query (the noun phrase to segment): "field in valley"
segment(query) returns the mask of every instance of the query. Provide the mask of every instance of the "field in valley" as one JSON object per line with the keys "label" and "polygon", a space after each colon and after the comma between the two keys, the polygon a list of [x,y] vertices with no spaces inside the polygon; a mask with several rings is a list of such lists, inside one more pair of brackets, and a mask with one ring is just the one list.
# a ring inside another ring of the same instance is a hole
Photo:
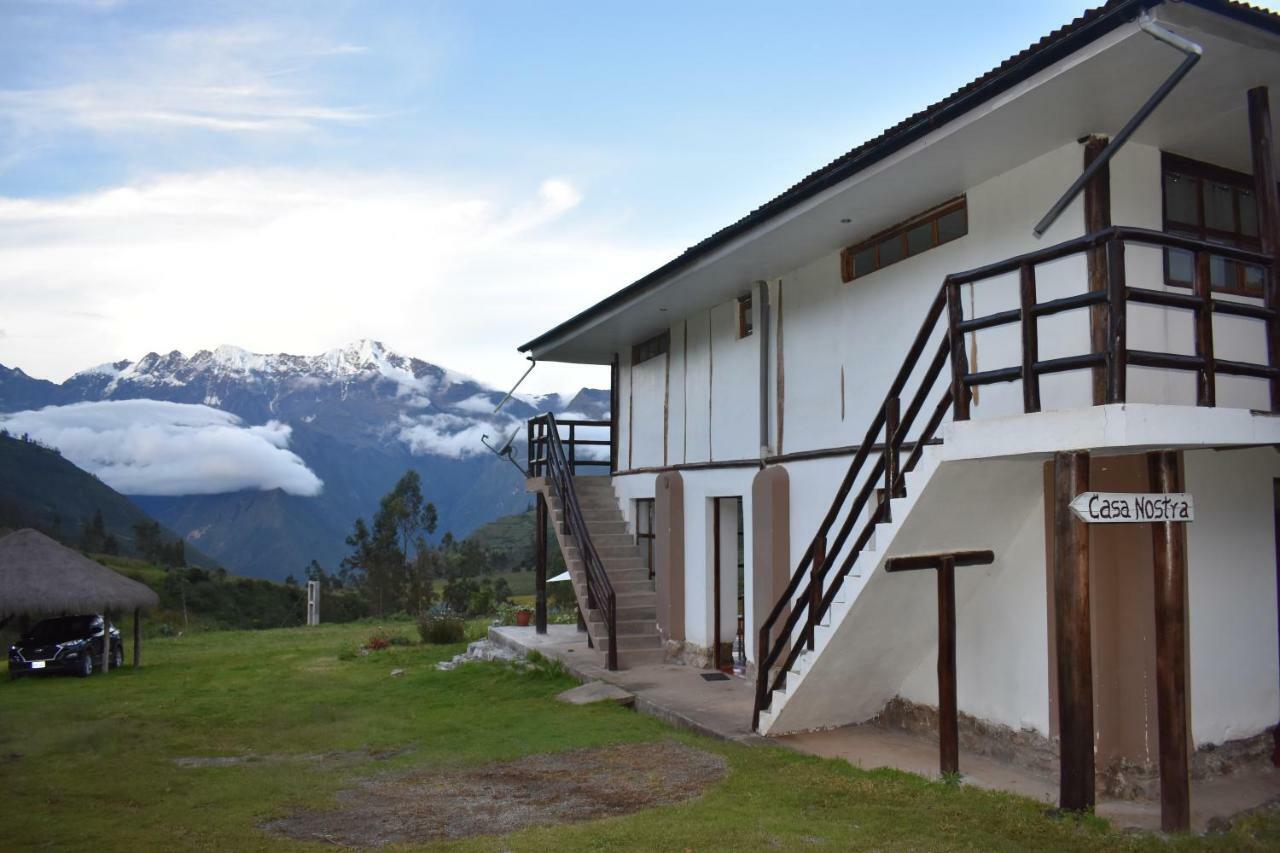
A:
{"label": "field in valley", "polygon": [[[553,697],[576,682],[545,662],[520,670],[498,663],[470,664],[445,673],[433,666],[464,648],[419,646],[412,624],[390,623],[386,632],[415,641],[362,656],[352,653],[376,626],[360,623],[313,628],[205,633],[146,641],[143,668],[94,677],[27,679],[0,683],[0,787],[6,797],[0,849],[127,851],[331,849],[333,845],[398,842],[389,849],[534,850],[966,849],[971,850],[1060,850],[1277,849],[1280,825],[1274,814],[1243,819],[1228,835],[1171,840],[1111,830],[1100,820],[1050,816],[1032,801],[889,771],[862,772],[843,762],[806,757],[779,747],[745,747],[692,736],[618,706],[564,706]],[[504,832],[414,842],[437,832]],[[530,820],[556,820],[553,824],[519,827]],[[609,786],[625,769],[625,785]]]}

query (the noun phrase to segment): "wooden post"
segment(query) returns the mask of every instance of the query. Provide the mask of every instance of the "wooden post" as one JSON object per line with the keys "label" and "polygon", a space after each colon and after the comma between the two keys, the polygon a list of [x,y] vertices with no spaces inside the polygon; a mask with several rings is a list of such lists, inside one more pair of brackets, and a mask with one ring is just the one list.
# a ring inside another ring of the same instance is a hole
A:
{"label": "wooden post", "polygon": [[101,668],[104,675],[110,671],[110,626],[109,615],[105,606],[102,613],[103,623],[103,648],[101,660]]}
{"label": "wooden post", "polygon": [[[901,423],[901,408],[899,396],[894,395],[886,403],[885,430],[885,492],[886,500],[905,496],[904,488],[898,482],[900,470],[899,452],[901,445],[900,429]],[[884,521],[891,520],[887,504]]]}
{"label": "wooden post", "polygon": [[943,775],[958,773],[958,726],[956,662],[955,587],[954,583],[955,557],[948,555],[939,561],[937,576],[938,622],[938,642],[937,667],[939,705],[940,770]]}
{"label": "wooden post", "polygon": [[[1111,226],[1109,165],[1102,167],[1086,185],[1083,196],[1085,223],[1085,234],[1093,234]],[[1095,247],[1088,250],[1086,257],[1089,291],[1106,291],[1106,247]],[[1091,350],[1095,353],[1107,353],[1107,305],[1094,305],[1090,307],[1091,335]],[[1092,372],[1094,405],[1100,405],[1106,402],[1106,367],[1093,367]],[[1084,166],[1090,165],[1104,149],[1109,140],[1104,136],[1091,136],[1086,140],[1084,148]]]}
{"label": "wooden post", "polygon": [[1106,367],[1107,371],[1106,403],[1122,403],[1126,401],[1127,367],[1127,310],[1125,244],[1118,239],[1114,239],[1106,245],[1108,304]]}
{"label": "wooden post", "polygon": [[937,570],[938,647],[937,658],[940,771],[943,776],[959,773],[958,716],[956,663],[955,568],[959,566],[988,565],[994,562],[994,553],[989,550],[916,555],[890,558],[886,561],[886,572],[896,572],[929,569]]}
{"label": "wooden post", "polygon": [[807,615],[808,619],[807,641],[808,649],[812,651],[815,647],[818,616],[817,611],[821,604],[823,583],[822,569],[826,561],[826,537],[819,536],[814,541],[810,572],[809,598]]}
{"label": "wooden post", "polygon": [[[1249,90],[1247,96],[1252,162],[1259,216],[1261,250],[1273,257],[1267,273],[1265,304],[1274,311],[1280,312],[1280,264],[1276,257],[1280,244],[1280,196],[1277,192],[1276,173],[1272,155],[1272,126],[1270,113],[1268,87],[1260,86]],[[1280,318],[1274,315],[1267,322],[1268,365],[1274,368],[1280,367]],[[1272,378],[1270,382],[1270,398],[1272,413],[1280,412],[1280,379]]]}
{"label": "wooden post", "polygon": [[537,634],[547,634],[547,613],[546,590],[548,551],[547,535],[548,509],[545,494],[539,490],[536,497],[535,528],[535,629]]}
{"label": "wooden post", "polygon": [[1213,337],[1213,306],[1211,288],[1210,255],[1203,250],[1194,254],[1194,292],[1200,301],[1195,313],[1195,353],[1204,361],[1197,374],[1197,405],[1205,407],[1216,406],[1216,368]]}
{"label": "wooden post", "polygon": [[133,667],[137,668],[141,666],[141,626],[140,608],[135,608],[133,614]]}
{"label": "wooden post", "polygon": [[[1190,824],[1187,670],[1187,564],[1185,522],[1163,522],[1152,524],[1154,575],[1156,655],[1156,681],[1161,799],[1161,825],[1164,832],[1188,831]],[[1161,493],[1182,492],[1180,464],[1177,451],[1160,451],[1147,454],[1152,491]]]}
{"label": "wooden post", "polygon": [[1054,563],[1053,567],[1060,751],[1060,804],[1063,809],[1077,811],[1090,810],[1095,803],[1094,730],[1089,581],[1089,532],[1087,524],[1075,517],[1069,507],[1070,501],[1089,488],[1089,453],[1076,451],[1055,453],[1053,463],[1054,485]]}
{"label": "wooden post", "polygon": [[953,421],[964,421],[970,419],[970,397],[968,388],[964,381],[965,375],[968,371],[968,363],[964,345],[964,335],[958,328],[963,319],[963,308],[960,298],[960,288],[949,281],[945,282],[948,313],[948,329],[952,375]]}
{"label": "wooden post", "polygon": [[1034,366],[1038,360],[1038,324],[1034,309],[1037,303],[1035,269],[1033,265],[1027,263],[1020,266],[1020,296],[1022,351],[1021,380],[1025,413],[1039,412],[1041,408],[1039,377]]}
{"label": "wooden post", "polygon": [[615,353],[611,361],[610,380],[610,471],[611,475],[618,470],[618,422],[620,370],[619,365],[619,356]]}

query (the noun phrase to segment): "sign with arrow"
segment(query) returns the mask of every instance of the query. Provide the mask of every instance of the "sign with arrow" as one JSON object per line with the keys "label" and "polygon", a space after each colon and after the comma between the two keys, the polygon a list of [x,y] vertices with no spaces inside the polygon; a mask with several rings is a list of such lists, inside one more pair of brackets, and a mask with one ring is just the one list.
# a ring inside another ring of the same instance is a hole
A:
{"label": "sign with arrow", "polygon": [[1090,491],[1082,493],[1071,502],[1070,507],[1076,516],[1087,523],[1137,523],[1190,522],[1194,520],[1194,507],[1192,495],[1188,493],[1111,493]]}

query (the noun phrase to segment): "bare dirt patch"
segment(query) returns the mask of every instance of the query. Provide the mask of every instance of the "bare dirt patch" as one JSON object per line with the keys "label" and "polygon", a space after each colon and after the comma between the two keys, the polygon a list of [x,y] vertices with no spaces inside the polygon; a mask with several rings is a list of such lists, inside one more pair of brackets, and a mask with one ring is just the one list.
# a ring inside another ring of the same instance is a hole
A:
{"label": "bare dirt patch", "polygon": [[671,741],[664,741],[530,756],[516,761],[443,772],[421,771],[367,780],[339,794],[336,810],[303,811],[263,824],[263,828],[299,840],[363,847],[509,833],[528,826],[582,821],[624,814],[692,799],[728,773],[724,757]]}

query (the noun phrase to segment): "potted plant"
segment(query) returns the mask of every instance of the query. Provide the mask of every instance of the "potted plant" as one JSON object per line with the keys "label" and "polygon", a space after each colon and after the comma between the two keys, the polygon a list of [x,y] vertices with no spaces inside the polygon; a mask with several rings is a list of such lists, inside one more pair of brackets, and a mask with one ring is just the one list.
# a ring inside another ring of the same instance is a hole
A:
{"label": "potted plant", "polygon": [[527,627],[530,623],[532,612],[526,608],[520,608],[515,611],[516,626]]}

